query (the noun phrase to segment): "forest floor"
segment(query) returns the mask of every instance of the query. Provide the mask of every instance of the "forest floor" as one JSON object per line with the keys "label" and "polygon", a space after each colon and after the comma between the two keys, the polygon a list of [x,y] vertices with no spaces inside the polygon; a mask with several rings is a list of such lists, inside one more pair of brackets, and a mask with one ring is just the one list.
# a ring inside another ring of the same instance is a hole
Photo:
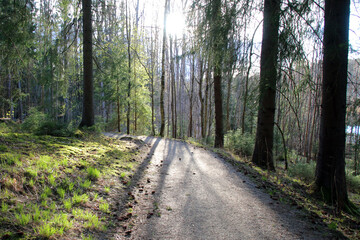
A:
{"label": "forest floor", "polygon": [[[117,232],[111,233],[117,240],[126,237],[132,239],[347,239],[340,233],[335,231],[317,217],[306,211],[294,202],[290,202],[274,190],[272,194],[266,191],[265,181],[254,181],[253,176],[246,171],[241,171],[215,153],[198,146],[175,140],[146,137],[138,137],[150,146],[150,151],[143,164],[141,175],[128,193],[130,197],[128,203],[132,208],[132,217],[122,219],[122,223]],[[124,135],[106,134],[108,136],[120,138]],[[127,229],[124,234],[123,229]]]}
{"label": "forest floor", "polygon": [[19,126],[2,123],[0,129],[0,239],[131,239],[341,239],[348,238],[359,239],[360,226],[359,221],[347,215],[340,216],[332,214],[333,209],[310,198],[299,182],[279,176],[279,172],[273,173],[262,172],[254,166],[222,150],[208,149],[198,144],[175,140],[140,136],[133,136],[110,133],[100,134],[78,131],[72,137],[39,136],[21,131]]}

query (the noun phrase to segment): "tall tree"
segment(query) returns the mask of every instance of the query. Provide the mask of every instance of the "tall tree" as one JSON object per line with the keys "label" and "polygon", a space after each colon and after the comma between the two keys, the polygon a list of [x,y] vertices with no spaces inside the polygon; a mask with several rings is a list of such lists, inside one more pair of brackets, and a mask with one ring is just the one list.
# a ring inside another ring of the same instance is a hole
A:
{"label": "tall tree", "polygon": [[[232,21],[231,23],[232,18],[235,14],[235,2],[229,12],[229,7],[226,2],[224,7],[221,0],[214,0],[209,4],[210,8],[209,10],[210,16],[210,32],[211,46],[213,57],[214,85],[215,118],[215,138],[214,147],[224,147],[224,137],[223,114],[222,83],[223,65],[224,55],[227,48],[228,38],[229,30],[230,32]],[[224,14],[222,7],[226,10]]]}
{"label": "tall tree", "polygon": [[261,53],[260,68],[260,87],[258,115],[256,138],[254,152],[252,158],[252,162],[262,168],[267,169],[274,170],[273,155],[273,146],[274,124],[275,106],[277,71],[278,41],[279,22],[280,14],[280,0],[264,0],[264,7],[263,34]]}
{"label": "tall tree", "polygon": [[82,0],[83,12],[83,59],[84,65],[83,88],[83,109],[82,120],[79,127],[88,126],[94,126],[94,113],[93,94],[94,90],[93,89],[93,76],[92,53],[92,23],[91,4],[91,0]]}
{"label": "tall tree", "polygon": [[166,27],[166,23],[167,15],[169,7],[169,0],[165,0],[164,17],[163,34],[163,38],[162,57],[162,61],[161,66],[162,70],[161,77],[161,83],[160,102],[160,111],[161,119],[160,136],[163,137],[164,137],[165,127],[165,111],[164,102],[165,82],[165,63],[166,43],[166,38],[167,40],[166,34],[167,36]]}
{"label": "tall tree", "polygon": [[319,149],[316,170],[316,185],[324,198],[340,209],[346,209],[350,206],[347,193],[345,173],[345,126],[346,104],[347,78],[348,52],[348,43],[350,0],[325,0],[325,22],[323,47],[324,45],[323,68],[322,101],[321,110]]}

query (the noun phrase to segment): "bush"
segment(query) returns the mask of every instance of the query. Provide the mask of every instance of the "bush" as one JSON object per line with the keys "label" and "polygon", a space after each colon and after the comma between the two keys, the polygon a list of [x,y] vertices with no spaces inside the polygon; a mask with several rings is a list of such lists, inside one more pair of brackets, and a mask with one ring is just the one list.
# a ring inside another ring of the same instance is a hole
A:
{"label": "bush", "polygon": [[315,176],[316,163],[315,161],[311,161],[310,163],[303,162],[299,162],[294,164],[290,164],[289,167],[288,172],[289,176],[297,178],[302,180],[307,183],[311,183],[313,180],[314,182]]}
{"label": "bush", "polygon": [[35,108],[31,108],[29,112],[29,116],[27,117],[22,125],[22,129],[26,131],[34,133],[37,135],[44,135],[61,136],[65,137],[73,135],[72,131],[69,130],[67,125],[63,123],[60,123],[56,121],[51,119],[44,113],[40,111],[39,111]]}
{"label": "bush", "polygon": [[35,130],[35,134],[38,135],[49,135],[56,136],[67,137],[72,135],[72,132],[69,130],[68,129],[66,124],[60,123],[56,121],[48,119],[40,124],[40,126]]}
{"label": "bush", "polygon": [[353,175],[347,172],[346,177],[347,185],[348,189],[352,192],[356,192],[359,193],[360,191],[360,175],[356,176]]}
{"label": "bush", "polygon": [[255,141],[254,136],[248,133],[246,133],[242,134],[240,129],[235,130],[237,131],[229,131],[225,136],[225,140],[224,144],[225,148],[226,148],[232,151],[236,154],[243,156],[251,156],[253,152],[254,148]]}
{"label": "bush", "polygon": [[29,111],[29,116],[26,117],[22,125],[22,129],[26,131],[33,132],[35,132],[40,126],[47,118],[47,115],[44,113],[40,111],[39,111],[35,108],[31,108]]}

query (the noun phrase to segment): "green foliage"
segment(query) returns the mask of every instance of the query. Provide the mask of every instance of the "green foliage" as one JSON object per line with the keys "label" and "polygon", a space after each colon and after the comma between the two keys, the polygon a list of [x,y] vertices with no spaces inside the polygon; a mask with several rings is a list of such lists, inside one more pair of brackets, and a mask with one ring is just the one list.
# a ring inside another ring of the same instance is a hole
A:
{"label": "green foliage", "polygon": [[92,167],[88,167],[90,168],[87,168],[87,178],[91,179],[92,180],[97,180],[100,176],[100,171],[97,169]]}
{"label": "green foliage", "polygon": [[63,235],[64,228],[58,228],[52,225],[52,223],[46,222],[44,224],[38,227],[35,231],[36,233],[42,237],[49,238],[53,236],[58,234],[59,235]]}
{"label": "green foliage", "polygon": [[20,154],[14,153],[4,153],[0,155],[0,163],[3,164],[12,165],[19,164],[21,156]]}
{"label": "green foliage", "polygon": [[355,176],[347,172],[346,174],[346,178],[347,186],[350,191],[360,193],[360,175]]}
{"label": "green foliage", "polygon": [[336,230],[337,228],[337,223],[333,221],[333,223],[332,221],[329,225],[328,223],[328,228],[331,230]]}
{"label": "green foliage", "polygon": [[240,129],[235,130],[237,131],[229,131],[225,136],[224,140],[225,140],[224,144],[225,148],[226,148],[241,156],[250,156],[252,155],[255,142],[255,139],[253,135],[246,133],[242,134]]}
{"label": "green foliage", "polygon": [[82,188],[86,189],[90,188],[91,184],[91,180],[88,179],[86,180],[82,183],[80,185]]}
{"label": "green foliage", "polygon": [[57,192],[61,199],[64,199],[65,195],[65,190],[62,188],[57,188]]}
{"label": "green foliage", "polygon": [[86,203],[87,201],[88,203],[89,198],[87,194],[85,194],[79,195],[75,193],[73,197],[72,196],[72,201],[73,205],[77,205]]}
{"label": "green foliage", "polygon": [[29,116],[27,117],[22,125],[22,129],[26,131],[34,133],[37,135],[45,135],[60,136],[67,137],[73,135],[73,131],[69,130],[68,125],[59,122],[52,119],[46,114],[40,111],[39,111],[35,108],[31,108],[29,112]]}
{"label": "green foliage", "polygon": [[109,204],[105,202],[103,204],[102,202],[99,206],[99,208],[102,212],[106,213],[109,213],[110,212],[109,209]]}
{"label": "green foliage", "polygon": [[101,222],[97,215],[90,212],[91,211],[86,211],[76,208],[78,209],[73,209],[72,213],[75,218],[78,219],[84,220],[84,227],[87,228],[101,229]]}
{"label": "green foliage", "polygon": [[71,208],[72,206],[72,204],[71,199],[68,199],[63,201],[64,207],[68,212]]}
{"label": "green foliage", "polygon": [[27,170],[26,168],[24,175],[25,173],[25,176],[31,179],[32,178],[36,178],[38,175],[38,171],[36,169],[32,168],[28,168]]}
{"label": "green foliage", "polygon": [[7,212],[9,208],[9,205],[3,201],[1,205],[1,212]]}
{"label": "green foliage", "polygon": [[31,108],[29,111],[28,115],[25,119],[22,125],[22,129],[29,132],[34,132],[40,127],[42,123],[46,121],[47,117],[47,115],[40,111],[39,111],[35,108]]}
{"label": "green foliage", "polygon": [[52,174],[51,173],[48,177],[48,180],[51,186],[55,187],[56,185],[56,179],[54,175]]}
{"label": "green foliage", "polygon": [[31,219],[32,219],[32,215],[31,214],[27,214],[22,213],[18,214],[15,214],[15,217],[20,225],[28,225],[26,224],[30,223]]}
{"label": "green foliage", "polygon": [[40,220],[42,216],[41,217],[41,212],[38,205],[34,205],[33,207],[33,211],[32,218],[33,218],[34,222],[38,222]]}
{"label": "green foliage", "polygon": [[289,166],[288,173],[291,177],[294,177],[302,180],[307,183],[311,183],[313,180],[314,182],[315,176],[316,162],[312,161],[310,163],[302,162],[298,162],[294,164],[290,164]]}
{"label": "green foliage", "polygon": [[[103,186],[111,186],[122,187],[122,183],[118,180],[121,174],[130,162],[134,170],[137,163],[131,161],[133,153],[125,149],[123,141],[105,138],[97,135],[91,135],[87,132],[85,138],[80,140],[73,137],[67,138],[48,136],[36,136],[31,133],[18,132],[20,133],[1,134],[1,141],[7,148],[7,152],[0,154],[0,159],[4,159],[0,173],[1,184],[0,195],[0,215],[17,225],[26,235],[30,239],[62,239],[66,231],[85,231],[104,230],[104,225],[100,216],[104,216],[106,223],[109,219],[110,206],[107,201],[100,199],[99,195],[104,194]],[[84,215],[80,218],[70,218],[74,206],[84,208]],[[104,171],[108,169],[116,170],[116,175],[109,175],[100,181],[94,181],[90,179],[99,179],[108,172],[100,172],[100,168]],[[0,224],[0,232],[7,231],[8,224],[4,225]],[[107,154],[107,152],[116,152],[117,159]],[[24,199],[28,199],[25,204],[21,204]],[[10,158],[11,165],[7,164]],[[18,164],[13,162],[21,162],[22,165]],[[131,171],[125,174],[130,175]],[[106,188],[110,192],[110,187]],[[61,215],[65,213],[69,215]]]}

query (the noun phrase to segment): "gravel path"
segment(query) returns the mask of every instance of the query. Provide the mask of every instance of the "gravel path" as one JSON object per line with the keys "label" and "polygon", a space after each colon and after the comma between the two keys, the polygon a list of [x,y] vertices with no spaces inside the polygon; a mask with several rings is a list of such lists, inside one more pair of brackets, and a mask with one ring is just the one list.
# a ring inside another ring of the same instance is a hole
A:
{"label": "gravel path", "polygon": [[138,188],[133,191],[138,201],[133,214],[137,216],[137,222],[132,231],[130,238],[135,239],[266,239],[331,239],[318,231],[316,226],[308,223],[303,213],[295,208],[281,203],[270,198],[269,195],[256,188],[255,184],[249,179],[215,154],[183,142],[173,140],[147,137],[138,137],[151,145],[149,161],[144,174],[138,184]]}

